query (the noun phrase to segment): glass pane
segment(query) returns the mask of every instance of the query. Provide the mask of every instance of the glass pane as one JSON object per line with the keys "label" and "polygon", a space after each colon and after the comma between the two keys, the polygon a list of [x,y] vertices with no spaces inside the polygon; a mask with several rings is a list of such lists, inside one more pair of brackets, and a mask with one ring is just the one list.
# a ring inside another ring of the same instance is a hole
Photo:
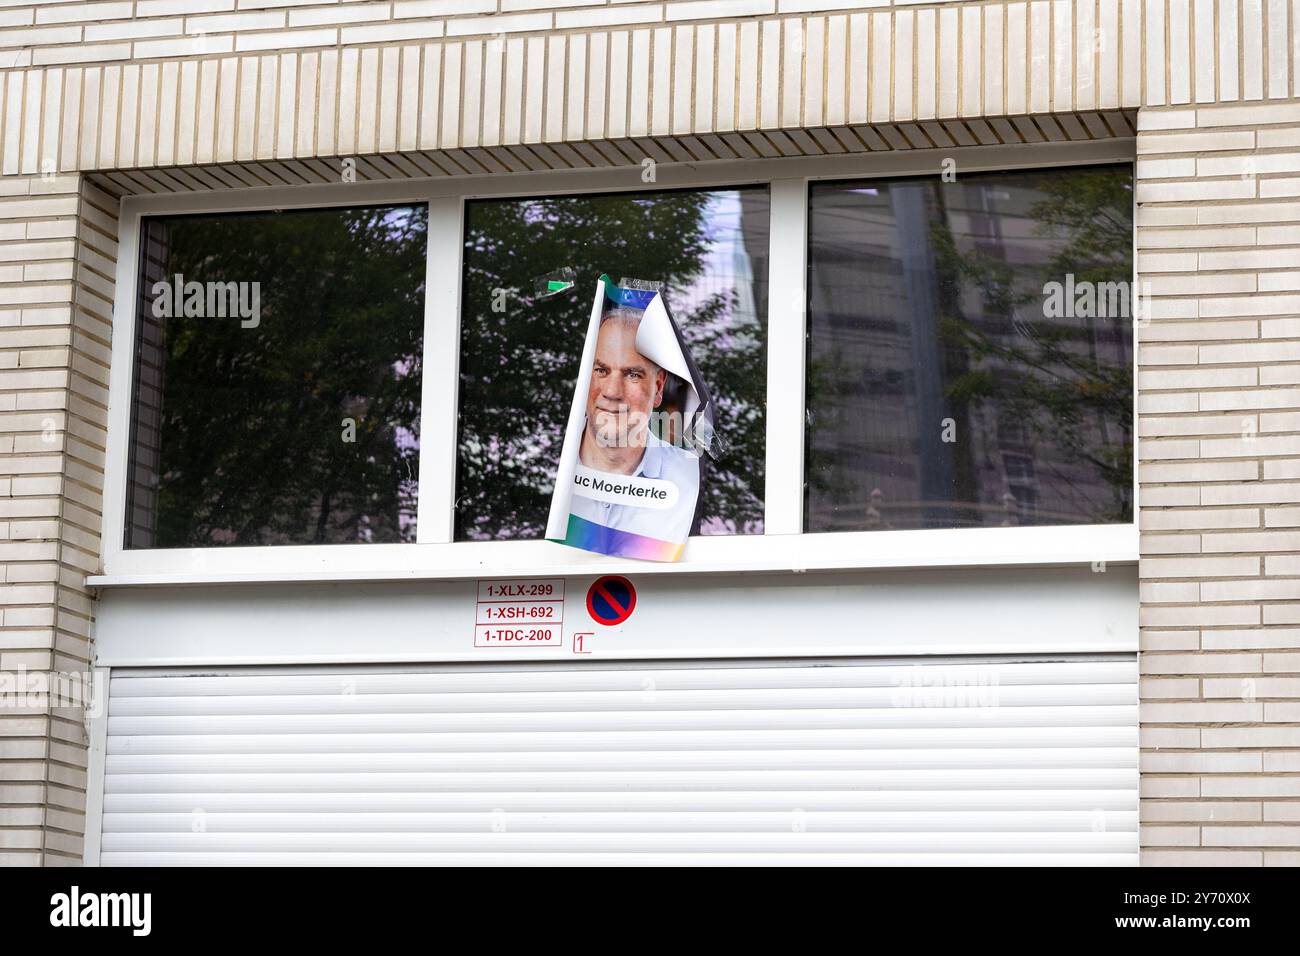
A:
{"label": "glass pane", "polygon": [[[600,275],[666,282],[666,298],[718,407],[717,427],[729,450],[717,461],[705,460],[698,534],[749,534],[762,533],[765,441],[768,197],[766,188],[476,201],[466,206],[456,524],[457,540],[537,538],[543,535],[596,282]],[[536,294],[535,280],[548,275],[576,283],[570,291],[550,297]]]}
{"label": "glass pane", "polygon": [[811,531],[1130,522],[1132,518],[1132,168],[1117,166],[1048,170],[908,180],[815,184],[810,191],[810,316],[806,528]]}
{"label": "glass pane", "polygon": [[415,536],[427,207],[414,206],[148,218],[143,221],[125,546],[147,548],[414,541]]}

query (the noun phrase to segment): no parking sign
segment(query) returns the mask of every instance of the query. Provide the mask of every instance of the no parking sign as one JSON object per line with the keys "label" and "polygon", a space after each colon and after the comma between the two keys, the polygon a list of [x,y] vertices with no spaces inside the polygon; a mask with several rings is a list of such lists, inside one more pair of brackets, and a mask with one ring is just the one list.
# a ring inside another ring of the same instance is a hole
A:
{"label": "no parking sign", "polygon": [[586,604],[589,614],[594,621],[605,626],[613,626],[623,623],[629,618],[636,606],[636,592],[630,581],[623,576],[610,576],[600,577],[592,584],[587,593]]}

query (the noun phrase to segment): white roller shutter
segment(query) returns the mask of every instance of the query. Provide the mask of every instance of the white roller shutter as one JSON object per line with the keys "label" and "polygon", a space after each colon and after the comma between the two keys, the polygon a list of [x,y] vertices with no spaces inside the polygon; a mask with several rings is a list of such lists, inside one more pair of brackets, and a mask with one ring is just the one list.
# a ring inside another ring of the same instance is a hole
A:
{"label": "white roller shutter", "polygon": [[938,662],[831,660],[425,666],[419,669],[261,668],[199,673],[115,669],[111,678],[100,856],[102,865],[339,864],[1137,864],[1137,673],[1132,655],[1123,658]]}

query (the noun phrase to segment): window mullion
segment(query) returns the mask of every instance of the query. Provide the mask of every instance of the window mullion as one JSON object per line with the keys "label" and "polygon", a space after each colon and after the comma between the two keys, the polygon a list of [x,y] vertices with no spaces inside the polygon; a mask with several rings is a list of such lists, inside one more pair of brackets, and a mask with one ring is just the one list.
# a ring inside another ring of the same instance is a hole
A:
{"label": "window mullion", "polygon": [[803,529],[804,496],[806,316],[807,218],[808,187],[806,178],[772,180],[770,198],[770,242],[768,306],[765,527],[766,534],[800,534]]}
{"label": "window mullion", "polygon": [[419,544],[453,541],[456,486],[457,414],[460,341],[460,307],[463,236],[463,200],[458,196],[431,199],[429,209],[425,302],[419,485],[416,533]]}

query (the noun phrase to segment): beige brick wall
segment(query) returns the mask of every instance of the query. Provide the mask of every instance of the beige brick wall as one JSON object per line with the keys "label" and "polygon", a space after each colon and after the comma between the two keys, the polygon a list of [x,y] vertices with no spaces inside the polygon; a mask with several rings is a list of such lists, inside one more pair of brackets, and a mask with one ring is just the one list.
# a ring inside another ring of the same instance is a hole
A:
{"label": "beige brick wall", "polygon": [[1140,334],[1139,411],[1141,503],[1142,842],[1146,864],[1298,865],[1300,856],[1300,317],[1300,102],[1150,111],[1138,115],[1138,268],[1154,293],[1153,321]]}
{"label": "beige brick wall", "polygon": [[111,284],[115,247],[114,201],[74,176],[0,178],[0,556],[0,673],[26,676],[14,693],[0,693],[0,865],[76,863],[81,857],[86,785],[86,740],[82,713],[76,708],[53,706],[48,694],[50,673],[87,672],[90,660],[89,631],[92,609],[83,579],[98,563]]}
{"label": "beige brick wall", "polygon": [[[0,66],[17,67],[166,58],[211,54],[288,50],[445,38],[510,36],[611,27],[670,27],[680,24],[836,11],[853,12],[900,7],[910,19],[916,6],[927,8],[917,15],[919,27],[935,16],[930,8],[955,4],[909,0],[395,0],[391,2],[295,0],[107,0],[100,2],[33,2],[29,0],[6,0],[0,7]],[[1040,0],[1036,5],[1044,21],[1060,14],[1072,1]],[[1121,0],[1100,0],[1099,13],[1117,20]],[[1184,21],[1189,0],[1172,0],[1176,12],[1181,1]]]}
{"label": "beige brick wall", "polygon": [[[1300,0],[1099,0],[884,5],[714,21],[734,10],[766,9],[747,0],[583,6],[568,20],[557,9],[446,20],[400,16],[408,8],[396,3],[394,24],[378,27],[304,28],[294,44],[294,31],[242,32],[240,17],[272,15],[269,0],[256,0],[256,11],[213,14],[228,32],[218,46],[114,44],[111,51],[73,45],[77,65],[47,60],[59,47],[30,46],[33,68],[0,71],[7,121],[0,139],[0,171],[36,173],[48,162],[66,171],[576,141],[967,118],[1060,114],[1160,105],[1290,97],[1298,88],[1290,37]],[[360,11],[368,3],[280,9],[275,17]],[[135,11],[170,16],[192,0],[142,0]],[[657,10],[670,19],[650,25],[621,23],[624,13]]]}

